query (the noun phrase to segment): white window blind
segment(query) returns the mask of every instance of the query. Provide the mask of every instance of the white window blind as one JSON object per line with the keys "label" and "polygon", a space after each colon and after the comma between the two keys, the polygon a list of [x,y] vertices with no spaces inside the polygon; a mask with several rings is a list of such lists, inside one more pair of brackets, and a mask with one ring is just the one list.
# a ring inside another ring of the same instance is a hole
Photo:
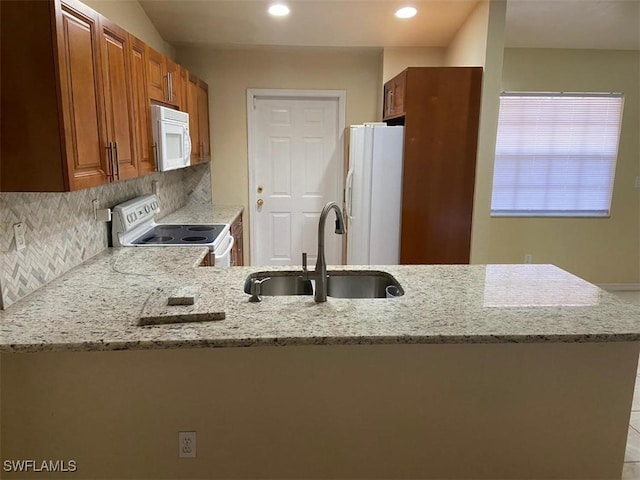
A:
{"label": "white window blind", "polygon": [[491,216],[609,216],[624,98],[621,94],[550,94],[510,93],[501,95],[494,173]]}

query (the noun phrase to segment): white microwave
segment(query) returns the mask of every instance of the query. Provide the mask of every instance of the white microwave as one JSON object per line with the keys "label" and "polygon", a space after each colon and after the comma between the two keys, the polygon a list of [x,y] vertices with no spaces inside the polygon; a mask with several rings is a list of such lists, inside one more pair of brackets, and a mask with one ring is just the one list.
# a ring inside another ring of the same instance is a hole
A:
{"label": "white microwave", "polygon": [[154,145],[156,153],[156,167],[158,171],[167,171],[190,166],[191,145],[191,141],[189,133],[189,117],[188,113],[157,105],[152,105],[151,110],[152,126]]}

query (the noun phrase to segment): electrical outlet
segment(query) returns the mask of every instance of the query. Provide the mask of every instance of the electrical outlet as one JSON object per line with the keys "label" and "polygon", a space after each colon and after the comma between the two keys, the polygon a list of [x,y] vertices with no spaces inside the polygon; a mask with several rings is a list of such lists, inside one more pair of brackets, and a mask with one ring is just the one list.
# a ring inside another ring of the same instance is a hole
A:
{"label": "electrical outlet", "polygon": [[196,431],[189,431],[187,432],[178,432],[179,454],[180,458],[196,458]]}
{"label": "electrical outlet", "polygon": [[26,242],[25,237],[26,227],[23,222],[13,224],[14,235],[16,250],[18,251],[26,248]]}
{"label": "electrical outlet", "polygon": [[525,254],[524,259],[524,263],[527,264],[531,264],[532,262],[532,255],[530,254]]}
{"label": "electrical outlet", "polygon": [[635,188],[636,188],[640,189],[640,176],[637,176],[635,179]]}
{"label": "electrical outlet", "polygon": [[92,204],[93,214],[94,220],[97,220],[97,214],[99,207],[98,199],[94,199],[92,200]]}

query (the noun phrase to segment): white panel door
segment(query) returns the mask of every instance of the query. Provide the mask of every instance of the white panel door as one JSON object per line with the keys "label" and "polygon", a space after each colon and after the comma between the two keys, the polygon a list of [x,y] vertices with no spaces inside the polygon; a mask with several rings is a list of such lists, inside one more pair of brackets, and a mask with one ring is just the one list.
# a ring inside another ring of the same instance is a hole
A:
{"label": "white panel door", "polygon": [[[313,267],[317,254],[317,231],[320,211],[327,202],[334,201],[341,206],[341,195],[340,134],[338,122],[338,99],[256,97],[254,107],[253,152],[252,170],[254,192],[249,199],[254,199],[252,207],[252,244],[251,265],[300,265],[302,252],[307,252],[309,267]],[[341,257],[341,237],[334,234],[334,213],[330,212],[325,233],[325,253],[328,264],[338,264]]]}

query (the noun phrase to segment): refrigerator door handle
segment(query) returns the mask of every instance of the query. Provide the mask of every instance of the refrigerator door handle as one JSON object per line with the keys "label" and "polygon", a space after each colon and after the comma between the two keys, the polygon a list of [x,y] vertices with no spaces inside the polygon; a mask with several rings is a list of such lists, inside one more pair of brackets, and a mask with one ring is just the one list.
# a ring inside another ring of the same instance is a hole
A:
{"label": "refrigerator door handle", "polygon": [[345,201],[345,213],[350,219],[352,215],[352,206],[353,176],[354,170],[350,169],[347,174],[346,180]]}

